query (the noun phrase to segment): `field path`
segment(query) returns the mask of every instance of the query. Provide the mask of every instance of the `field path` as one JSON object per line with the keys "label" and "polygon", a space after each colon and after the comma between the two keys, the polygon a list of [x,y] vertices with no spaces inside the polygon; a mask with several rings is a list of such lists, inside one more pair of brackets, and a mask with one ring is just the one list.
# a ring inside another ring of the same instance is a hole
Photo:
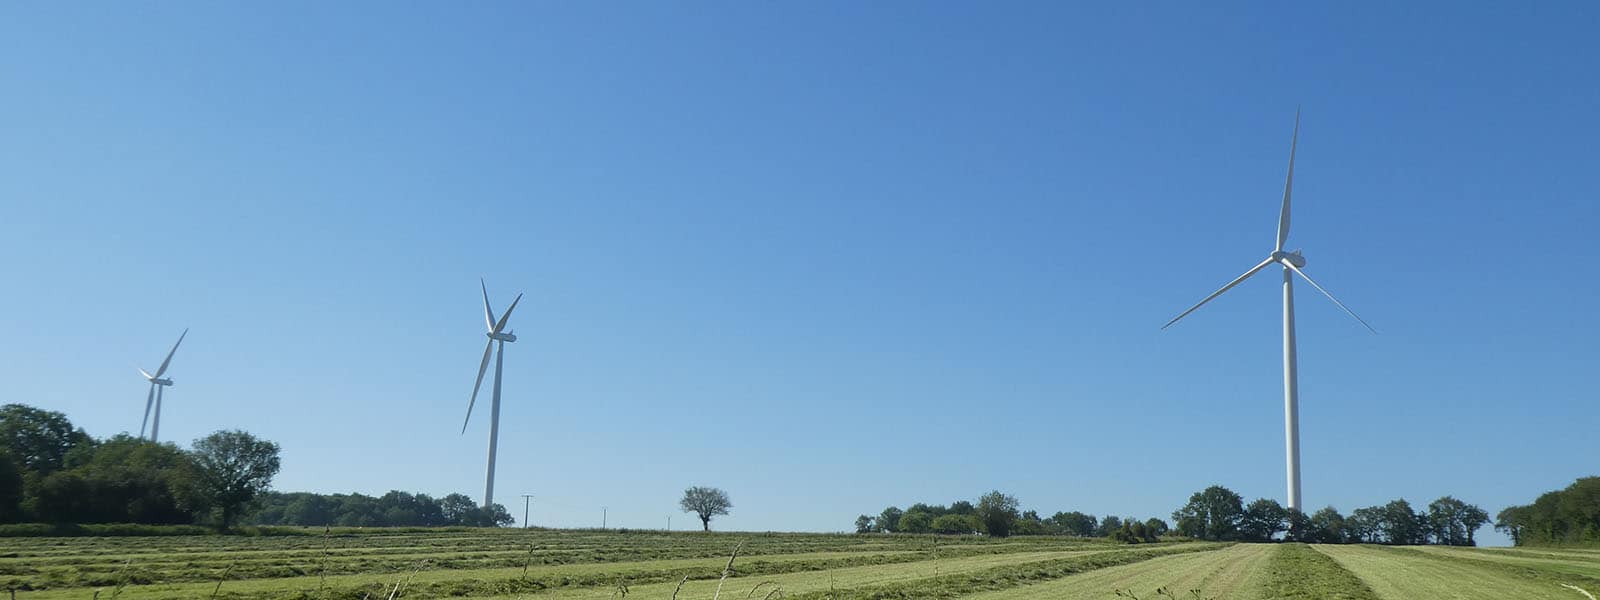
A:
{"label": "field path", "polygon": [[1045,598],[1066,600],[1089,599],[1101,600],[1111,598],[1116,590],[1131,590],[1141,598],[1156,598],[1155,589],[1165,587],[1183,597],[1193,589],[1200,589],[1205,596],[1241,600],[1256,598],[1248,592],[1257,587],[1256,582],[1262,574],[1261,567],[1273,546],[1258,544],[1240,544],[1221,550],[1165,556],[1136,563],[1095,570],[1048,582],[967,596],[974,600],[1001,600]]}
{"label": "field path", "polygon": [[1384,600],[1510,600],[1583,600],[1581,595],[1552,583],[1527,579],[1466,562],[1454,562],[1446,558],[1434,558],[1410,552],[1367,546],[1343,546],[1319,545],[1314,549],[1329,556],[1361,579]]}

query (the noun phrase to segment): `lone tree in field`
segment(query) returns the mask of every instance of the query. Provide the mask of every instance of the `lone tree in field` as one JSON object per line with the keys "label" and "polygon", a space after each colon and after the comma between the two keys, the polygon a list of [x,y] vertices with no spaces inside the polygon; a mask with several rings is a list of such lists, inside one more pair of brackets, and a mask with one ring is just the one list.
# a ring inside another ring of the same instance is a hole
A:
{"label": "lone tree in field", "polygon": [[217,432],[194,442],[192,453],[196,468],[193,491],[200,504],[217,509],[220,513],[220,529],[227,530],[233,522],[260,494],[268,489],[272,478],[280,469],[279,447],[276,443],[259,439],[243,431],[234,430]]}
{"label": "lone tree in field", "polygon": [[696,513],[702,522],[704,531],[709,531],[709,522],[715,515],[727,515],[729,509],[733,506],[726,492],[717,488],[696,486],[686,489],[680,503],[682,511]]}

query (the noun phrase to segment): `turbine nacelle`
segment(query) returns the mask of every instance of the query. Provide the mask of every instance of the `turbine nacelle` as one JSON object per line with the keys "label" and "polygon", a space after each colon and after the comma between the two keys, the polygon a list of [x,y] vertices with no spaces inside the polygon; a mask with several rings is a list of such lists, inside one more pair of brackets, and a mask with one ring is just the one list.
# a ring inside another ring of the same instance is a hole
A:
{"label": "turbine nacelle", "polygon": [[1305,260],[1298,250],[1291,252],[1285,252],[1280,250],[1272,253],[1269,258],[1271,262],[1282,263],[1286,262],[1297,268],[1303,268],[1306,264]]}
{"label": "turbine nacelle", "polygon": [[490,332],[485,335],[492,340],[495,340],[505,342],[513,342],[517,341],[517,337],[512,332],[504,332],[500,333]]}
{"label": "turbine nacelle", "polygon": [[174,381],[169,378],[149,378],[150,383],[157,385],[164,386],[170,386],[174,385]]}

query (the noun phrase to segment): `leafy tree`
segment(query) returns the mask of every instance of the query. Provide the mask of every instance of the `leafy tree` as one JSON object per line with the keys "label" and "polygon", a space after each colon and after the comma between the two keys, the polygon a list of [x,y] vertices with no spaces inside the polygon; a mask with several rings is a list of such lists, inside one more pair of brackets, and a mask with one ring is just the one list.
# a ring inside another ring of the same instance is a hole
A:
{"label": "leafy tree", "polygon": [[1002,493],[996,490],[982,496],[976,506],[975,514],[983,525],[985,532],[994,537],[1007,537],[1010,533],[1011,525],[1018,517],[1018,508],[1019,504],[1016,498]]}
{"label": "leafy tree", "polygon": [[1525,540],[1524,536],[1532,516],[1532,506],[1510,506],[1498,513],[1494,525],[1495,529],[1501,531],[1511,537],[1514,545],[1519,546],[1523,545]]}
{"label": "leafy tree", "polygon": [[1214,485],[1192,495],[1186,505],[1173,513],[1172,518],[1177,522],[1180,533],[1185,536],[1210,540],[1230,540],[1236,537],[1240,521],[1244,515],[1241,496],[1225,487]]}
{"label": "leafy tree", "polygon": [[234,520],[263,492],[269,488],[271,480],[280,469],[279,446],[273,442],[259,439],[243,431],[233,430],[217,432],[194,442],[191,450],[196,467],[191,489],[196,505],[214,508],[220,513],[219,524],[224,531],[232,526]]}
{"label": "leafy tree", "polygon": [[1251,502],[1244,510],[1244,514],[1239,522],[1239,533],[1247,540],[1261,542],[1272,541],[1276,534],[1283,531],[1287,528],[1287,511],[1275,500],[1261,498]]}
{"label": "leafy tree", "polygon": [[875,528],[875,521],[873,517],[864,514],[857,517],[855,523],[856,533],[861,534],[874,532]]}
{"label": "leafy tree", "polygon": [[1474,534],[1476,530],[1488,521],[1488,514],[1476,506],[1468,504],[1450,496],[1445,496],[1429,504],[1426,520],[1436,543],[1457,546],[1475,546]]}
{"label": "leafy tree", "polygon": [[932,520],[930,526],[932,531],[943,534],[969,534],[975,531],[974,522],[970,515],[965,515],[950,513],[936,517]]}
{"label": "leafy tree", "polygon": [[1101,537],[1110,537],[1117,531],[1121,529],[1124,524],[1121,518],[1113,515],[1108,515],[1101,520],[1098,530],[1097,535]]}
{"label": "leafy tree", "polygon": [[473,512],[478,508],[471,498],[463,494],[457,493],[452,493],[440,499],[440,508],[442,517],[447,524],[454,525],[465,525],[473,516]]}
{"label": "leafy tree", "polygon": [[895,532],[900,531],[899,526],[899,521],[902,517],[903,513],[898,507],[890,506],[883,510],[876,520],[876,524],[880,531]]}
{"label": "leafy tree", "polygon": [[465,525],[479,527],[507,527],[516,521],[503,504],[495,503],[487,507],[478,507],[474,509]]}
{"label": "leafy tree", "polygon": [[924,503],[915,503],[907,508],[905,512],[922,512],[934,517],[940,516],[947,514],[948,510],[943,505],[931,505]]}
{"label": "leafy tree", "polygon": [[919,511],[910,511],[901,516],[898,523],[899,531],[907,533],[927,533],[932,531],[933,516],[927,512]]}
{"label": "leafy tree", "polygon": [[1333,506],[1327,506],[1311,515],[1309,519],[1309,532],[1305,541],[1313,543],[1344,543],[1347,529],[1346,520]]}
{"label": "leafy tree", "polygon": [[1345,540],[1350,543],[1379,543],[1383,541],[1382,534],[1383,510],[1378,507],[1357,508],[1345,520]]}
{"label": "leafy tree", "polygon": [[1310,518],[1304,513],[1297,509],[1290,508],[1285,511],[1286,517],[1285,521],[1286,531],[1285,539],[1291,541],[1306,542],[1311,541],[1314,536],[1311,531]]}
{"label": "leafy tree", "polygon": [[952,503],[949,507],[948,514],[965,515],[975,515],[976,509],[972,503],[964,500],[960,500]]}
{"label": "leafy tree", "polygon": [[680,506],[684,512],[694,512],[702,521],[704,531],[709,532],[709,522],[716,515],[728,515],[728,510],[734,506],[725,491],[717,488],[696,486],[686,489],[683,497],[680,501]]}
{"label": "leafy tree", "polygon": [[1379,509],[1379,518],[1378,527],[1384,543],[1396,545],[1422,544],[1426,543],[1428,530],[1426,517],[1413,511],[1410,504],[1402,498],[1390,502]]}
{"label": "leafy tree", "polygon": [[1144,522],[1145,527],[1150,533],[1151,541],[1155,541],[1159,536],[1166,535],[1170,530],[1170,526],[1164,521],[1158,518],[1152,517]]}
{"label": "leafy tree", "polygon": [[43,410],[20,404],[8,404],[0,407],[0,448],[6,449],[23,470],[46,476],[65,467],[68,453],[76,447],[93,444],[93,440],[80,428],[75,429],[63,413]]}
{"label": "leafy tree", "polygon": [[1097,520],[1095,516],[1076,511],[1070,512],[1058,512],[1049,519],[1061,530],[1068,535],[1080,537],[1092,537],[1097,535],[1099,529]]}
{"label": "leafy tree", "polygon": [[15,460],[5,448],[0,448],[0,523],[11,523],[23,520],[22,508],[24,479],[21,465]]}

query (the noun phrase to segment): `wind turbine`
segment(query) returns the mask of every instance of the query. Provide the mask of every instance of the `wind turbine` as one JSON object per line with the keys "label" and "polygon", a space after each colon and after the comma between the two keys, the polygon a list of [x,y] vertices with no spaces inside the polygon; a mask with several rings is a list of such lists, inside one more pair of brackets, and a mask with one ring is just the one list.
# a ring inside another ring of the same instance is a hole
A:
{"label": "wind turbine", "polygon": [[[153,376],[141,368],[137,369],[151,384],[141,428],[141,439],[145,434],[145,428],[149,425],[150,435],[149,440],[153,442],[158,441],[161,404],[164,388],[173,385],[173,381],[169,378],[163,378],[179,345],[187,334],[186,328]],[[152,405],[154,409],[154,420],[151,419]]]}
{"label": "wind turbine", "polygon": [[1163,330],[1235,286],[1271,265],[1281,265],[1283,269],[1282,287],[1283,309],[1283,350],[1288,508],[1302,511],[1298,424],[1298,385],[1293,285],[1293,275],[1298,275],[1349,315],[1375,334],[1376,330],[1311,278],[1302,270],[1306,262],[1299,249],[1286,253],[1284,249],[1290,226],[1290,210],[1294,163],[1301,114],[1297,108],[1294,132],[1291,142],[1291,152],[1274,249],[1267,258],[1164,325]]}
{"label": "wind turbine", "polygon": [[486,508],[492,505],[500,411],[501,387],[504,343],[516,341],[516,336],[505,329],[510,316],[522,296],[520,292],[506,311],[497,320],[490,307],[485,283],[480,278],[480,283],[483,295],[488,340],[462,429],[463,436],[471,417],[475,401],[491,357],[493,353],[496,361],[492,397],[486,480],[483,506]]}

